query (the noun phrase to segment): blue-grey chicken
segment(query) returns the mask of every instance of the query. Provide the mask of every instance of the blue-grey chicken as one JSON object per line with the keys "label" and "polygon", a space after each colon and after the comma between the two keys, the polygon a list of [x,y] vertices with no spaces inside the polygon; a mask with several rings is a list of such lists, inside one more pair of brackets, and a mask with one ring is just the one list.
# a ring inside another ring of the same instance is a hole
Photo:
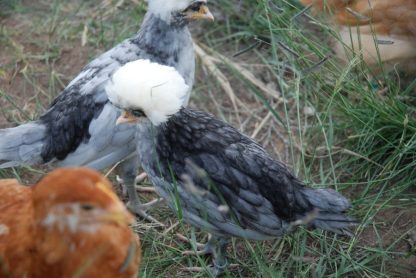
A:
{"label": "blue-grey chicken", "polygon": [[[120,125],[140,121],[138,136],[138,151],[143,167],[157,191],[185,222],[207,231],[212,235],[205,248],[205,252],[213,254],[213,264],[210,270],[214,275],[220,274],[227,268],[227,262],[224,254],[230,237],[239,237],[256,240],[263,240],[279,237],[288,232],[297,224],[305,223],[310,226],[342,234],[351,234],[349,228],[355,221],[343,213],[350,207],[349,201],[339,193],[332,189],[318,189],[308,188],[290,172],[284,164],[274,159],[258,144],[235,128],[207,113],[184,108],[181,101],[188,89],[186,82],[174,68],[160,65],[146,61],[136,61],[128,64],[116,71],[106,88],[110,101],[125,111],[116,122]],[[150,79],[144,75],[136,77],[134,72],[142,72],[144,68],[153,68],[159,72],[159,76]],[[141,78],[146,78],[149,82],[145,84]]]}
{"label": "blue-grey chicken", "polygon": [[[174,67],[186,82],[188,89],[181,99],[183,105],[187,105],[194,80],[194,70],[195,64],[193,42],[187,26],[190,21],[201,19],[213,19],[205,0],[184,0],[174,1],[148,0],[149,7],[139,32],[134,36],[124,41],[110,50],[99,56],[87,65],[52,103],[47,111],[38,120],[15,127],[0,130],[0,168],[28,165],[51,164],[57,167],[70,166],[84,166],[101,170],[122,161],[117,170],[126,184],[129,198],[128,206],[136,213],[149,218],[145,211],[146,206],[140,203],[134,185],[138,163],[138,157],[136,151],[137,137],[136,139],[137,125],[133,124],[116,126],[115,122],[121,111],[109,102],[103,87],[114,71],[129,62],[142,59],[147,59],[153,62]],[[158,71],[145,73],[157,75]]]}

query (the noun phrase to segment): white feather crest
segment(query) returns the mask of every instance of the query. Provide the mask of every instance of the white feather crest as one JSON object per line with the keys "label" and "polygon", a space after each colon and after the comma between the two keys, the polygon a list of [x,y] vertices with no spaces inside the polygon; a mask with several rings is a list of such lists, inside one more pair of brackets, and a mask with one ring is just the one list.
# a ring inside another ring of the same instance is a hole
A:
{"label": "white feather crest", "polygon": [[160,17],[166,21],[170,21],[171,16],[172,12],[182,11],[186,9],[189,5],[195,1],[196,0],[148,0],[148,8],[152,13],[160,16]]}
{"label": "white feather crest", "polygon": [[145,113],[147,117],[154,125],[158,125],[168,120],[169,116],[173,115],[180,110],[187,95],[189,87],[185,82],[182,76],[172,67],[150,62],[149,60],[138,60],[126,64],[120,68],[115,72],[106,88],[106,92],[111,102],[120,108],[132,110],[136,109],[140,109]]}

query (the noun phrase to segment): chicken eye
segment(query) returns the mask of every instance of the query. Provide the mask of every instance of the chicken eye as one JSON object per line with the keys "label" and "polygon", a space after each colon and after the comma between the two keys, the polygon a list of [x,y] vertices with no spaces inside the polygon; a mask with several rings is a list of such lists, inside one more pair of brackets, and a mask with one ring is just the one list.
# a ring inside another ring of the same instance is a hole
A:
{"label": "chicken eye", "polygon": [[144,117],[145,115],[143,111],[139,109],[135,109],[137,110],[131,110],[130,112],[133,116],[138,117]]}
{"label": "chicken eye", "polygon": [[90,211],[94,209],[94,206],[89,204],[82,204],[81,207],[81,209],[86,211]]}
{"label": "chicken eye", "polygon": [[202,2],[196,2],[192,4],[188,7],[188,10],[195,11],[193,12],[198,12],[200,9],[201,4],[202,6]]}

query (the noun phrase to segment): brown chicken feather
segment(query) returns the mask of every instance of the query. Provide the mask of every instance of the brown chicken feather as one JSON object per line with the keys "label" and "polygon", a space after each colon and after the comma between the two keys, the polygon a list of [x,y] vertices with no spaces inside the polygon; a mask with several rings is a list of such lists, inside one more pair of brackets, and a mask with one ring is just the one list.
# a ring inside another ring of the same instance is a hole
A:
{"label": "brown chicken feather", "polygon": [[136,277],[140,260],[140,243],[138,237],[128,226],[134,219],[114,193],[108,180],[92,170],[77,168],[55,170],[32,187],[21,186],[16,180],[0,180],[0,277],[21,277],[25,275],[29,277]]}
{"label": "brown chicken feather", "polygon": [[402,69],[406,71],[412,71],[416,70],[416,0],[305,0],[301,0],[302,4],[307,5],[312,5],[312,9],[315,14],[325,14],[340,32],[340,41],[334,42],[334,50],[337,56],[344,61],[348,61],[349,55],[345,48],[353,49],[354,53],[362,56],[364,61],[370,66],[374,68],[378,63],[379,56],[386,70],[391,70],[393,66],[397,65]]}
{"label": "brown chicken feather", "polygon": [[31,190],[27,187],[20,185],[17,180],[11,179],[0,180],[0,277],[8,277],[7,273],[13,273],[15,277],[23,277],[31,267],[32,263],[31,258],[33,251],[34,224],[33,219],[34,215],[33,206],[31,195]]}

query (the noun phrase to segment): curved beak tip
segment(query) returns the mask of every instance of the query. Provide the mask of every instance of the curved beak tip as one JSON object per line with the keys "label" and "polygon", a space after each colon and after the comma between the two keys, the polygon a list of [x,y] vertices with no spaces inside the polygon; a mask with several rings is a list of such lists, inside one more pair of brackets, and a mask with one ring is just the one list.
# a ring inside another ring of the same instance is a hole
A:
{"label": "curved beak tip", "polygon": [[104,217],[105,219],[118,224],[121,225],[131,225],[135,223],[135,218],[130,212],[125,209],[120,210],[118,207],[117,209],[113,210],[110,212]]}
{"label": "curved beak tip", "polygon": [[187,18],[191,20],[207,20],[214,21],[214,17],[212,13],[210,11],[206,4],[202,4],[199,8],[199,10],[194,12],[188,12]]}
{"label": "curved beak tip", "polygon": [[214,22],[215,18],[208,8],[207,6],[202,6],[200,12],[202,20],[203,19],[209,20]]}
{"label": "curved beak tip", "polygon": [[128,123],[135,123],[139,120],[137,118],[125,111],[123,111],[121,115],[117,118],[116,122],[116,126],[117,125]]}

